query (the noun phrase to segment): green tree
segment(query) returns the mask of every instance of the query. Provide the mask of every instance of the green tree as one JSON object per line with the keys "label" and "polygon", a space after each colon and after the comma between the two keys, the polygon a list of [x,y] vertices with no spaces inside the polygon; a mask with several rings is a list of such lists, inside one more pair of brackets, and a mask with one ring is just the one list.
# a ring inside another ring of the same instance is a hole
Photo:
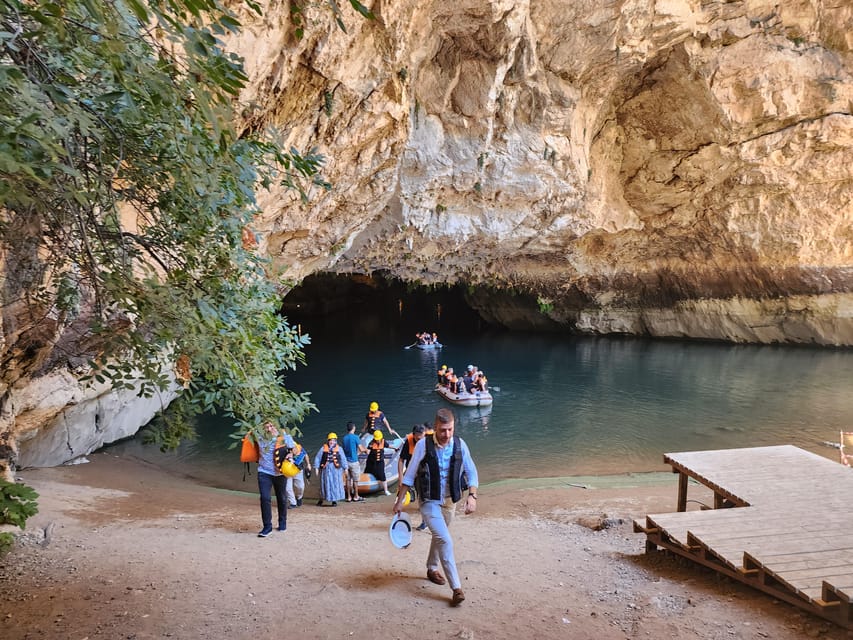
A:
{"label": "green tree", "polygon": [[[307,337],[299,336],[278,313],[283,285],[255,252],[251,224],[256,211],[255,190],[280,182],[305,197],[311,183],[328,189],[317,173],[323,159],[314,152],[280,151],[273,137],[235,128],[234,99],[246,81],[241,59],[225,50],[222,37],[241,28],[237,18],[218,0],[0,0],[0,238],[3,254],[3,362],[28,362],[16,369],[18,376],[84,356],[95,379],[148,396],[169,387],[168,370],[175,365],[184,387],[156,438],[166,448],[193,434],[188,417],[203,411],[222,411],[235,419],[235,436],[258,429],[265,418],[275,416],[293,427],[313,408],[308,395],[286,390],[283,375],[303,362]],[[13,383],[9,373],[0,383],[4,388]]]}

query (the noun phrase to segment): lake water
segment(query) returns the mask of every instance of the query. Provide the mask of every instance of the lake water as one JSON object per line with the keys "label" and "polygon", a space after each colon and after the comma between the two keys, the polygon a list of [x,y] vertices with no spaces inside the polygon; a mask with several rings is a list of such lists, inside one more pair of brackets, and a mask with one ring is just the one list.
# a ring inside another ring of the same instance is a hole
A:
{"label": "lake water", "polygon": [[[838,453],[824,442],[837,442],[839,430],[853,430],[853,351],[774,346],[754,346],[488,331],[442,322],[439,337],[446,346],[438,352],[403,348],[413,342],[412,321],[385,310],[358,308],[321,319],[299,321],[314,341],[306,350],[308,365],[287,377],[287,386],[298,391],[310,391],[318,409],[301,425],[303,442],[313,455],[329,431],[344,432],[348,419],[360,425],[371,401],[377,401],[396,431],[407,434],[415,423],[431,420],[438,407],[450,406],[433,391],[436,369],[444,363],[460,371],[474,363],[487,373],[495,404],[487,409],[452,407],[457,417],[457,431],[469,444],[484,483],[508,478],[614,474],[666,470],[661,458],[665,452],[792,444],[836,460]],[[228,450],[230,422],[210,417],[199,425],[200,439],[166,455],[131,440],[110,447],[117,455],[135,455],[217,486],[255,489],[243,483],[237,450]]]}

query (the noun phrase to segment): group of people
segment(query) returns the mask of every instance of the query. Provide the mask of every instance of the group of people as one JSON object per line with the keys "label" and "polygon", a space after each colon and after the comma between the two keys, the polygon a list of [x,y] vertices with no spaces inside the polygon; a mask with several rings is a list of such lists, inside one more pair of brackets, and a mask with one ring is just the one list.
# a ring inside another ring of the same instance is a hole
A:
{"label": "group of people", "polygon": [[446,387],[451,391],[458,394],[463,393],[473,393],[477,391],[486,392],[488,382],[484,372],[480,371],[476,365],[468,364],[462,377],[457,376],[452,366],[448,368],[445,364],[437,371],[437,384]]}
{"label": "group of people", "polygon": [[[466,514],[476,512],[478,480],[477,471],[467,445],[454,432],[455,418],[448,408],[437,410],[433,424],[417,424],[402,442],[398,464],[399,484],[392,512],[401,513],[413,489],[419,498],[422,523],[419,529],[429,528],[432,536],[426,567],[426,579],[438,585],[449,584],[452,591],[451,606],[458,606],[465,598],[456,566],[453,543],[449,530],[457,505],[467,490],[464,508]],[[374,401],[365,419],[361,434],[373,433],[367,447],[355,433],[357,425],[348,421],[346,434],[339,445],[336,433],[329,433],[325,443],[315,456],[313,465],[320,479],[320,506],[327,500],[335,507],[338,500],[364,501],[357,493],[360,474],[359,453],[368,453],[366,472],[371,473],[381,482],[385,495],[390,495],[385,478],[385,442],[380,425],[399,437]],[[273,532],[271,498],[275,492],[278,515],[278,531],[287,529],[287,506],[301,506],[304,489],[304,475],[300,484],[295,477],[312,470],[304,449],[270,420],[265,423],[263,437],[256,443],[262,527],[258,537],[267,537]],[[288,500],[287,488],[291,483],[294,499]],[[299,474],[293,474],[296,461],[300,461]]]}
{"label": "group of people", "polygon": [[438,338],[435,332],[431,333],[427,331],[423,331],[425,332],[415,334],[417,344],[439,344]]}
{"label": "group of people", "polygon": [[[367,454],[364,472],[372,475],[381,485],[385,495],[389,494],[385,469],[387,457],[386,444],[382,428],[399,438],[376,402],[372,402],[365,417],[360,438],[356,433],[356,425],[352,422],[347,423],[345,436],[339,441],[337,433],[329,433],[323,445],[315,454],[313,467],[305,449],[270,420],[264,426],[264,437],[256,445],[255,460],[258,464],[258,480],[261,497],[262,529],[258,536],[266,538],[272,531],[271,497],[275,494],[279,517],[279,530],[286,530],[286,507],[295,508],[302,506],[306,479],[316,469],[320,482],[320,496],[318,507],[328,503],[334,507],[338,501],[360,502],[365,500],[358,493],[358,483],[362,472],[358,454]],[[280,468],[285,461],[295,463],[291,474],[285,475]]]}

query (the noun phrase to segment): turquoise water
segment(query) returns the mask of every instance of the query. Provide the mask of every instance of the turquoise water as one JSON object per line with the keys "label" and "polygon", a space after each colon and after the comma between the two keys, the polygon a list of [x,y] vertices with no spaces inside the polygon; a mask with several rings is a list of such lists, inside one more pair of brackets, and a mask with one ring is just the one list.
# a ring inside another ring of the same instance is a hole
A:
{"label": "turquoise water", "polygon": [[[661,458],[665,452],[786,444],[793,444],[837,460],[837,451],[822,443],[837,440],[840,429],[853,430],[853,351],[773,346],[752,346],[610,338],[588,338],[446,328],[439,336],[446,346],[437,352],[403,348],[412,342],[413,331],[363,313],[340,313],[338,323],[302,321],[302,329],[311,332],[313,342],[306,351],[309,366],[287,377],[287,386],[298,391],[310,390],[320,413],[311,414],[302,426],[304,444],[313,454],[329,431],[342,432],[348,419],[360,425],[371,401],[378,401],[394,428],[404,435],[414,423],[431,420],[437,408],[448,405],[433,390],[436,369],[444,363],[459,370],[474,363],[487,373],[495,403],[490,409],[452,407],[457,417],[457,433],[467,440],[477,462],[483,483],[513,477],[592,475],[666,470]],[[200,426],[201,439],[167,455],[131,440],[110,448],[118,454],[139,456],[214,485],[244,489],[237,450],[228,450],[229,422],[207,418]]]}

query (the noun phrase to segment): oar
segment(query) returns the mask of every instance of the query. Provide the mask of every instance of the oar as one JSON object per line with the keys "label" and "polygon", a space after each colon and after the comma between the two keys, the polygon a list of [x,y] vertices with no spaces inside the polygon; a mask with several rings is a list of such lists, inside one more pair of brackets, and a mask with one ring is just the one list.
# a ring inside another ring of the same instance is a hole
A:
{"label": "oar", "polygon": [[405,346],[404,349],[409,349],[418,344],[417,340],[416,342],[411,344],[412,345]]}

